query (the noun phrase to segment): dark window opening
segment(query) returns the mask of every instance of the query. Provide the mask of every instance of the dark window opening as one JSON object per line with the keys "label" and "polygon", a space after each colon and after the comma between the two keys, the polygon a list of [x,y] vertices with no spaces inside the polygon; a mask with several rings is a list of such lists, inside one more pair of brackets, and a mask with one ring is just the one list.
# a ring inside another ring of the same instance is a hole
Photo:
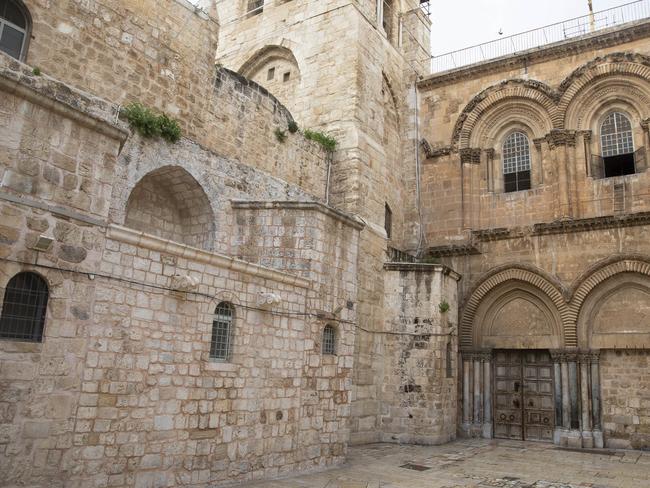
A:
{"label": "dark window opening", "polygon": [[15,58],[20,60],[24,59],[29,38],[28,34],[30,25],[28,12],[23,5],[15,0],[0,0],[0,50]]}
{"label": "dark window opening", "polygon": [[275,68],[273,67],[271,68],[269,68],[267,74],[267,80],[273,80],[274,78]]}
{"label": "dark window opening", "polygon": [[392,236],[392,211],[389,205],[386,202],[385,207],[385,225],[384,225],[387,237],[389,240]]}
{"label": "dark window opening", "polygon": [[229,302],[222,302],[217,305],[213,321],[210,354],[210,358],[225,361],[230,359],[232,348],[232,329],[234,314],[234,308]]}
{"label": "dark window opening", "polygon": [[605,178],[612,177],[633,174],[635,173],[635,161],[634,154],[624,154],[616,156],[605,157],[603,158]]}
{"label": "dark window opening", "polygon": [[44,279],[34,273],[25,272],[15,275],[9,282],[5,290],[0,321],[0,338],[13,339],[35,342],[41,342],[43,337],[44,325],[49,294],[48,286]]}
{"label": "dark window opening", "polygon": [[514,192],[518,191],[529,190],[531,187],[530,170],[526,171],[522,171],[513,173],[508,173],[504,175],[504,192]]}
{"label": "dark window opening", "polygon": [[327,355],[336,355],[336,331],[334,327],[330,325],[326,325],[323,330],[322,354]]}
{"label": "dark window opening", "polygon": [[291,73],[289,72],[285,72],[283,76],[283,82],[288,82],[290,79]]}
{"label": "dark window opening", "polygon": [[264,4],[264,0],[248,0],[248,6],[247,10],[250,15],[256,15],[262,13]]}

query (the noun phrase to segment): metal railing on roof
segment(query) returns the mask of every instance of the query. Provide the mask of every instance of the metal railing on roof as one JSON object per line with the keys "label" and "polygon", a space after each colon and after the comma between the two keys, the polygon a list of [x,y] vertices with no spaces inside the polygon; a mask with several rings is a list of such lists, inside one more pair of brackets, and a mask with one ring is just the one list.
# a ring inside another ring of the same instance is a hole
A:
{"label": "metal railing on roof", "polygon": [[528,31],[444,54],[437,56],[432,56],[432,73],[438,73],[501,57],[515,54],[542,46],[567,40],[626,23],[640,20],[650,17],[650,0],[638,0],[626,4]]}

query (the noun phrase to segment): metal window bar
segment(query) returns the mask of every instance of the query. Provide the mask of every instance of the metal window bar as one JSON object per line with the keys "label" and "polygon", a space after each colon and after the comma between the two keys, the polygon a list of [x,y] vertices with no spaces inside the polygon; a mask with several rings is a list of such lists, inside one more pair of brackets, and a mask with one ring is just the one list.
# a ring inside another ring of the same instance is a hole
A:
{"label": "metal window bar", "polygon": [[25,272],[16,275],[9,281],[3,295],[2,312],[0,316],[0,339],[11,339],[34,342],[42,342],[49,292],[46,281],[35,273]]}
{"label": "metal window bar", "polygon": [[632,126],[628,118],[623,114],[619,112],[613,112],[607,116],[601,126],[601,144],[603,157],[611,157],[626,154],[634,153],[633,135]]}
{"label": "metal window bar", "polygon": [[253,15],[261,13],[263,10],[264,4],[264,0],[248,0],[247,9],[247,13]]}
{"label": "metal window bar", "polygon": [[432,57],[431,69],[434,74],[509,55],[577,37],[628,22],[643,20],[650,17],[650,0],[638,0],[629,3],[594,13],[593,18],[589,15],[578,17],[477,45]]}
{"label": "metal window bar", "polygon": [[507,137],[503,145],[503,173],[505,174],[531,170],[530,169],[530,155],[529,142],[527,136],[520,132],[514,132]]}
{"label": "metal window bar", "polygon": [[327,355],[336,355],[336,332],[333,326],[327,325],[323,330],[322,354]]}
{"label": "metal window bar", "polygon": [[222,302],[217,305],[213,321],[211,343],[210,354],[210,358],[221,360],[229,360],[231,355],[232,343],[232,335],[234,312],[233,306],[230,303]]}

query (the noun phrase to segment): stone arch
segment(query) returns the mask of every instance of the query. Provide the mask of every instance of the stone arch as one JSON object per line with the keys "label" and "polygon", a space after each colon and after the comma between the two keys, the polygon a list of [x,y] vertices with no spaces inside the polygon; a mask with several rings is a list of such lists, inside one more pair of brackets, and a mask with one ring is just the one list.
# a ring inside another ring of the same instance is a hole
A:
{"label": "stone arch", "polygon": [[301,72],[299,64],[292,50],[284,45],[265,45],[239,67],[238,73],[256,82],[268,90],[286,106],[292,111],[296,91],[301,84]]}
{"label": "stone arch", "polygon": [[561,121],[556,105],[558,94],[543,82],[517,79],[512,79],[492,86],[484,90],[473,98],[462,111],[455,125],[451,143],[452,147],[459,149],[469,148],[475,127],[480,123],[484,114],[497,105],[506,104],[515,100],[521,104],[525,104],[546,121],[546,125],[551,128],[558,128]]}
{"label": "stone arch", "polygon": [[[571,75],[561,86],[564,91],[558,107],[563,115],[563,127],[582,130],[590,129],[594,118],[594,114],[598,113],[604,104],[616,102],[627,106],[629,111],[637,113],[637,119],[642,120],[650,116],[650,77],[650,67],[637,62],[623,61],[616,61],[616,57],[607,57],[577,70],[577,74]],[[645,56],[635,55],[633,57],[642,60]]]}
{"label": "stone arch", "polygon": [[214,214],[207,196],[198,181],[183,168],[171,165],[162,167],[148,173],[140,179],[131,191],[126,206],[124,225],[133,229],[206,250],[213,250],[215,238],[215,223]]}
{"label": "stone arch", "polygon": [[[527,294],[537,296],[539,300],[545,303],[546,308],[556,313],[558,331],[563,337],[564,343],[568,346],[575,345],[575,328],[568,319],[568,308],[563,287],[555,280],[540,270],[521,266],[505,266],[493,270],[480,280],[470,293],[463,307],[463,313],[460,323],[459,335],[461,348],[468,349],[475,346],[475,323],[479,309],[491,292],[500,288],[506,292],[510,291],[502,285],[520,284]],[[497,300],[503,294],[491,296],[490,300]]]}
{"label": "stone arch", "polygon": [[576,280],[576,283],[569,308],[569,317],[573,322],[577,324],[577,334],[582,343],[585,341],[587,332],[586,328],[589,324],[584,323],[585,314],[590,312],[585,304],[591,293],[604,283],[619,275],[626,275],[630,276],[634,275],[641,276],[648,279],[648,287],[650,291],[650,260],[642,256],[631,255],[622,257],[618,256],[601,262],[592,267]]}

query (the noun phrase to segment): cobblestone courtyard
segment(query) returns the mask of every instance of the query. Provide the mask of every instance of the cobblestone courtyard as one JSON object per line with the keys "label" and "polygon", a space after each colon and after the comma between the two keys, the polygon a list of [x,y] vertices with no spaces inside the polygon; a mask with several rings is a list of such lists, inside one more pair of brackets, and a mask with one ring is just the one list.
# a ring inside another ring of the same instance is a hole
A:
{"label": "cobblestone courtyard", "polygon": [[244,486],[259,488],[432,488],[485,488],[492,487],[517,488],[650,488],[650,453],[635,451],[621,451],[603,450],[590,452],[562,449],[550,444],[523,442],[476,440],[464,440],[441,446],[404,446],[385,444],[376,444],[350,449],[349,463],[339,468],[314,474],[267,482],[251,483]]}

